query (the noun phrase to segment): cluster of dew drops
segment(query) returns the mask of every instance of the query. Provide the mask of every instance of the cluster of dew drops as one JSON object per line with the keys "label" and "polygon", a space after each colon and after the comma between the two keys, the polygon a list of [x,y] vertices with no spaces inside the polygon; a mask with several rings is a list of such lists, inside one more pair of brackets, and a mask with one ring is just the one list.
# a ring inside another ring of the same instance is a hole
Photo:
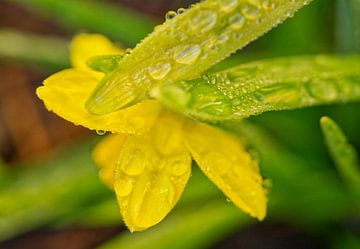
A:
{"label": "cluster of dew drops", "polygon": [[[230,30],[220,34],[212,40],[206,39],[200,44],[185,44],[174,50],[173,55],[173,60],[179,65],[193,65],[199,58],[206,59],[208,53],[202,53],[202,50],[207,51],[212,50],[215,54],[218,47],[213,45],[215,44],[222,45],[232,37],[239,38],[239,33],[245,25],[247,21],[255,21],[258,23],[262,22],[261,16],[264,11],[277,9],[277,1],[271,0],[248,0],[244,1],[238,0],[218,0],[220,8],[219,11],[230,14],[228,18],[228,26]],[[162,61],[153,64],[146,69],[133,75],[134,83],[145,82],[147,79],[149,82],[162,80],[172,71],[172,63]],[[198,16],[193,17],[192,23],[194,28],[199,28],[199,32],[205,33],[213,29],[218,22],[218,16],[216,12],[208,9],[198,13]],[[176,11],[168,11],[165,16],[165,20],[171,20],[188,11],[186,8],[180,8]],[[312,0],[290,0],[292,3],[301,2],[306,5]],[[289,10],[287,14],[288,18],[293,16],[293,11]],[[128,55],[132,53],[132,49],[126,49],[125,53]],[[240,5],[242,7],[237,11],[235,11]],[[100,130],[99,134],[103,134],[104,132]],[[194,4],[189,7],[190,8],[194,7]],[[147,75],[151,77],[150,79]]]}
{"label": "cluster of dew drops", "polygon": [[[204,9],[196,15],[192,17],[190,29],[204,34],[215,28],[215,26],[225,22],[229,24],[219,29],[225,31],[215,36],[204,36],[203,40],[198,44],[191,44],[193,43],[179,45],[173,52],[172,58],[178,65],[191,65],[198,61],[199,58],[205,60],[209,54],[219,54],[218,49],[224,46],[224,43],[229,42],[231,37],[237,39],[241,36],[240,32],[248,21],[260,23],[264,20],[261,17],[263,13],[269,10],[275,10],[278,6],[278,2],[273,0],[248,0],[244,1],[234,0],[219,0],[218,2],[219,10]],[[158,62],[149,67],[148,73],[153,80],[161,80],[165,78],[172,69],[172,63],[168,62]],[[188,10],[184,8],[180,8],[176,11],[168,11],[165,16],[165,20],[171,20],[184,13]],[[293,3],[300,1],[305,5],[311,1],[309,0],[289,0]],[[294,11],[289,9],[286,15],[289,17],[293,16]],[[216,12],[219,11],[226,14],[220,17]],[[219,61],[221,56],[217,55]],[[192,4],[189,8],[195,7]],[[280,18],[277,24],[281,22]],[[221,20],[225,18],[227,20]]]}

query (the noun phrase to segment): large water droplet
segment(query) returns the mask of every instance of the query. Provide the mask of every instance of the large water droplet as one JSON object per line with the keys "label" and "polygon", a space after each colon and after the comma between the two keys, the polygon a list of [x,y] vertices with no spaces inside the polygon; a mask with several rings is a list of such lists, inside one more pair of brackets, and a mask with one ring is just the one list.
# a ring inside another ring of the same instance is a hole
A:
{"label": "large water droplet", "polygon": [[195,44],[188,44],[190,45],[181,46],[176,48],[173,56],[174,60],[178,63],[185,64],[193,64],[197,59],[201,53],[201,49],[199,45]]}
{"label": "large water droplet", "polygon": [[186,9],[184,8],[179,8],[177,11],[178,16],[179,15],[182,14],[186,12]]}
{"label": "large water droplet", "polygon": [[116,190],[116,194],[119,196],[123,197],[127,196],[132,192],[133,186],[132,180],[129,178],[125,178],[127,179],[121,179],[115,184],[117,185]]}
{"label": "large water droplet", "polygon": [[204,157],[207,162],[209,162],[210,163],[208,164],[213,166],[206,169],[209,171],[216,170],[216,173],[221,175],[225,175],[229,173],[230,173],[230,167],[232,166],[232,162],[223,154],[218,152],[210,152],[206,154],[205,155]]}
{"label": "large water droplet", "polygon": [[168,11],[165,16],[166,20],[172,19],[177,16],[177,12],[173,11]]}
{"label": "large water droplet", "polygon": [[152,78],[156,80],[158,80],[162,79],[170,72],[171,68],[171,67],[170,63],[166,63],[160,62],[154,65],[149,68],[149,73]]}
{"label": "large water droplet", "polygon": [[297,105],[302,99],[301,92],[298,88],[291,84],[287,84],[283,83],[284,84],[277,84],[265,87],[260,90],[257,94],[256,98],[260,101],[271,104],[280,105],[286,104],[291,105]]}
{"label": "large water droplet", "polygon": [[329,101],[334,100],[337,96],[338,94],[338,90],[336,82],[334,79],[325,79],[327,80],[319,79],[314,79],[307,84],[306,87],[308,91],[311,96],[320,100]]}
{"label": "large water droplet", "polygon": [[96,130],[96,133],[99,135],[105,135],[107,131],[105,130]]}
{"label": "large water droplet", "polygon": [[241,29],[244,25],[246,20],[245,19],[241,14],[237,13],[235,14],[234,15],[230,17],[229,21],[230,23],[230,27],[235,30],[237,30]]}
{"label": "large water droplet", "polygon": [[221,3],[220,8],[225,12],[231,12],[235,10],[238,5],[238,0],[222,0]]}
{"label": "large water droplet", "polygon": [[191,18],[190,27],[192,30],[196,30],[200,32],[200,33],[204,33],[210,30],[216,25],[217,19],[217,13],[211,10],[203,10],[197,15]]}
{"label": "large water droplet", "polygon": [[120,166],[124,173],[131,176],[138,175],[142,173],[145,167],[146,160],[144,155],[141,151],[136,149],[137,150],[135,150],[129,154],[128,158],[122,162]]}

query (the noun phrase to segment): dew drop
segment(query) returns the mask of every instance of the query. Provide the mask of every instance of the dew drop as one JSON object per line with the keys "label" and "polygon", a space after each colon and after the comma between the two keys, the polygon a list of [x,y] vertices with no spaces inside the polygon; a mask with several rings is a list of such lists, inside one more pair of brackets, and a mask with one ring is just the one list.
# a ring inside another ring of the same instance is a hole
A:
{"label": "dew drop", "polygon": [[121,197],[123,197],[127,196],[131,193],[133,188],[133,184],[131,179],[127,178],[128,179],[120,179],[116,185],[117,185],[116,190],[116,194]]}
{"label": "dew drop", "polygon": [[173,11],[168,11],[165,16],[165,19],[168,20],[172,19],[177,16],[177,12]]}
{"label": "dew drop", "polygon": [[204,10],[197,15],[193,17],[192,18],[190,22],[190,27],[192,30],[196,30],[201,33],[204,33],[210,30],[216,25],[217,19],[217,13],[213,11],[209,10]]}
{"label": "dew drop", "polygon": [[337,85],[335,80],[331,79],[324,80],[322,79],[314,79],[307,84],[306,87],[310,95],[315,98],[321,100],[326,101],[330,101],[334,100],[337,96],[338,94],[338,90]]}
{"label": "dew drop", "polygon": [[141,174],[144,170],[145,166],[146,159],[145,161],[145,156],[140,150],[136,149],[137,150],[132,151],[128,156],[121,164],[120,166],[123,172],[128,175],[133,176]]}
{"label": "dew drop", "polygon": [[154,65],[149,68],[149,73],[152,78],[156,80],[158,80],[162,79],[170,72],[171,68],[171,67],[170,63],[166,63],[160,62]]}
{"label": "dew drop", "polygon": [[241,14],[237,13],[235,14],[234,15],[230,17],[229,21],[230,23],[230,27],[235,30],[239,30],[240,29],[244,26],[245,22],[245,19]]}
{"label": "dew drop", "polygon": [[199,45],[195,44],[190,44],[186,45],[177,47],[174,53],[174,55],[173,57],[176,62],[182,64],[187,64],[189,65],[194,63],[197,59],[201,53],[201,49]]}
{"label": "dew drop", "polygon": [[180,176],[184,174],[185,173],[186,173],[188,166],[185,162],[182,161],[179,161],[175,162],[172,166],[172,174],[176,176]]}
{"label": "dew drop", "polygon": [[229,39],[229,35],[226,33],[221,33],[223,34],[219,35],[218,40],[219,43],[223,43],[227,41]]}
{"label": "dew drop", "polygon": [[247,19],[254,20],[260,17],[261,13],[260,9],[256,6],[252,4],[246,4],[242,7],[241,12]]}
{"label": "dew drop", "polygon": [[186,12],[186,9],[184,8],[179,8],[177,11],[178,16],[179,15],[182,14]]}
{"label": "dew drop", "polygon": [[255,96],[257,99],[266,103],[273,104],[281,104],[296,105],[300,103],[302,99],[301,94],[301,92],[298,88],[293,86],[294,85],[288,84],[283,83],[281,84],[277,84],[262,88],[259,92],[257,96]]}
{"label": "dew drop", "polygon": [[107,131],[105,130],[96,130],[96,132],[97,134],[103,136],[101,135],[105,135]]}
{"label": "dew drop", "polygon": [[238,5],[238,0],[222,0],[221,3],[220,7],[223,11],[228,13],[234,11]]}

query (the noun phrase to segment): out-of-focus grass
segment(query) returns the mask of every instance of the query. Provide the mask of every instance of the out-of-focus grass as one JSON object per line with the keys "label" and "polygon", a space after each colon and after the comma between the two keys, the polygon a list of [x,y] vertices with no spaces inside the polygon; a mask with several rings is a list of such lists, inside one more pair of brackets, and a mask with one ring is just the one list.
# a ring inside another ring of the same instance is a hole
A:
{"label": "out-of-focus grass", "polygon": [[233,205],[222,200],[214,200],[200,206],[193,206],[176,211],[167,218],[166,220],[156,227],[144,232],[134,234],[126,233],[99,247],[101,249],[113,249],[117,248],[138,249],[148,249],[152,248],[161,249],[171,248],[178,249],[192,249],[207,248],[212,244],[236,229],[248,225],[252,221],[236,209]]}
{"label": "out-of-focus grass", "polygon": [[156,23],[157,22],[145,16],[123,7],[118,7],[102,1],[86,0],[29,0],[12,0],[38,13],[49,17],[63,26],[72,32],[85,31],[98,32],[108,36],[129,46],[134,45],[146,36],[152,30]]}
{"label": "out-of-focus grass", "polygon": [[0,59],[20,62],[27,65],[40,67],[52,71],[58,70],[69,66],[69,58],[67,49],[68,47],[68,42],[61,38],[42,35],[37,35],[18,32],[14,30],[8,30],[0,29]]}
{"label": "out-of-focus grass", "polygon": [[89,143],[72,148],[61,154],[57,158],[52,157],[43,162],[32,164],[32,167],[17,168],[14,172],[7,173],[12,174],[10,182],[0,188],[0,241],[13,236],[50,223],[55,220],[68,215],[76,209],[79,208],[85,209],[91,203],[98,202],[112,194],[100,183],[97,176],[97,172],[90,158],[90,148]]}

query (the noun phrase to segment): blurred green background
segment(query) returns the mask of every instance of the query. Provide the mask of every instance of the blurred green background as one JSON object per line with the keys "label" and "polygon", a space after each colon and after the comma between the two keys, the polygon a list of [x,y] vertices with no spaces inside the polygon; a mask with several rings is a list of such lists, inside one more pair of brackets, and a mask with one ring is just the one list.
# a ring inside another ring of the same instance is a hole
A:
{"label": "blurred green background", "polygon": [[[271,180],[268,217],[261,224],[238,211],[200,172],[195,169],[182,199],[173,212],[159,225],[145,232],[130,234],[123,226],[114,194],[99,181],[96,167],[91,160],[91,151],[98,140],[99,136],[65,121],[48,112],[35,95],[35,90],[49,74],[70,66],[67,49],[72,36],[81,32],[95,32],[104,34],[125,47],[132,47],[149,33],[155,25],[163,22],[166,11],[188,6],[195,1],[134,0],[0,0],[0,248],[68,248],[72,249],[89,248],[127,248],[131,249],[164,248],[208,248],[285,249],[310,248],[360,249],[360,211],[359,188],[350,188],[339,173],[327,150],[319,123],[320,118],[325,115],[330,116],[342,127],[351,144],[360,152],[360,103],[355,103],[282,112],[272,112],[251,118],[242,124],[222,124],[226,128],[232,130],[244,139],[253,155],[259,158],[262,174]],[[358,53],[360,49],[360,0],[315,0],[311,4],[281,25],[233,56],[215,67],[222,68],[257,59],[299,54],[346,53]]]}

